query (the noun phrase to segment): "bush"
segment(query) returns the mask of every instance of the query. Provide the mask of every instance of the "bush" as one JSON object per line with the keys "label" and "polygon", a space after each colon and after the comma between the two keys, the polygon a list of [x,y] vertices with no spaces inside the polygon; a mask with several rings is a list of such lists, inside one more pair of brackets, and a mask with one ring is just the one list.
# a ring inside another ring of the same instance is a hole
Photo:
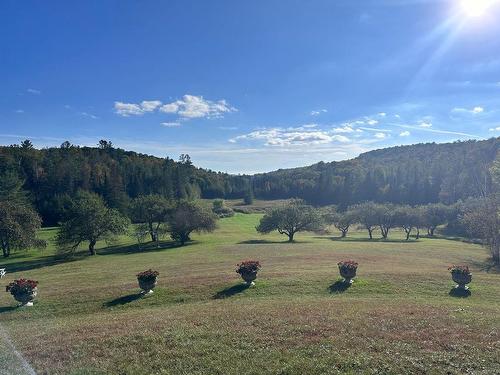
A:
{"label": "bush", "polygon": [[229,207],[227,207],[222,199],[217,199],[213,201],[212,213],[213,212],[219,218],[231,217],[234,216],[234,210]]}
{"label": "bush", "polygon": [[252,205],[254,201],[254,197],[252,192],[248,192],[244,197],[244,204],[247,205]]}

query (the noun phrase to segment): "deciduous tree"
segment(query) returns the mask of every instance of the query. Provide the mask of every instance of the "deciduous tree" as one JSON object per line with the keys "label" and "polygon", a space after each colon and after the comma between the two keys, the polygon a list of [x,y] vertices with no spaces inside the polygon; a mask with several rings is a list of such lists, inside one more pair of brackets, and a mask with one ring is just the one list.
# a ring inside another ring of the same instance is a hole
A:
{"label": "deciduous tree", "polygon": [[57,243],[61,249],[66,250],[75,251],[81,243],[88,242],[89,255],[96,255],[95,246],[98,240],[111,241],[116,235],[126,233],[130,222],[128,218],[115,209],[108,208],[102,198],[97,194],[86,192],[79,192],[66,213],[66,217],[59,229],[57,237]]}
{"label": "deciduous tree", "polygon": [[322,219],[319,211],[311,206],[304,204],[304,202],[300,200],[293,200],[283,206],[274,208],[268,211],[260,221],[259,225],[255,229],[261,233],[269,233],[276,230],[281,234],[288,236],[288,241],[293,242],[295,233],[302,231],[316,231],[322,228]]}
{"label": "deciduous tree", "polygon": [[188,241],[190,241],[190,234],[193,232],[210,232],[216,229],[217,216],[208,209],[194,202],[182,200],[178,202],[169,220],[169,230],[171,234],[171,238],[183,245]]}

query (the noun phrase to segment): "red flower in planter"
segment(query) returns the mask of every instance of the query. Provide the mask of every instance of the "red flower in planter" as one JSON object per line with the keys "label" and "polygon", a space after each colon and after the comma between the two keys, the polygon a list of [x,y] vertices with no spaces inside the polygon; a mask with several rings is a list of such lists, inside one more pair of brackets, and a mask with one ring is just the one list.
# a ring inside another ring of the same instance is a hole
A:
{"label": "red flower in planter", "polygon": [[261,265],[259,261],[251,260],[246,260],[241,262],[241,263],[237,265],[236,273],[240,274],[255,273],[261,268]]}
{"label": "red flower in planter", "polygon": [[26,293],[31,293],[37,287],[38,283],[38,281],[26,279],[18,279],[20,280],[15,280],[7,285],[6,288],[6,292],[10,292],[12,295]]}

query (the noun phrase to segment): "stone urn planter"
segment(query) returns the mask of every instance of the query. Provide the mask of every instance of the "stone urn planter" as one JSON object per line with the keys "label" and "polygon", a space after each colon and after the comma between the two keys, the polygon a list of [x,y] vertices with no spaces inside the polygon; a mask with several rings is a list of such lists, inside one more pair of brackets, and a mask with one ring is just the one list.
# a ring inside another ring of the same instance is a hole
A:
{"label": "stone urn planter", "polygon": [[149,269],[149,270],[139,273],[137,276],[139,286],[142,291],[141,293],[144,295],[152,294],[153,293],[153,289],[156,287],[157,283],[157,278],[159,274],[159,272]]}
{"label": "stone urn planter", "polygon": [[468,266],[453,266],[448,269],[451,271],[452,280],[457,284],[455,289],[459,289],[466,290],[468,289],[467,283],[468,285],[472,280],[472,275],[469,270]]}
{"label": "stone urn planter", "polygon": [[19,293],[13,294],[14,299],[19,302],[22,306],[33,306],[33,302],[36,296],[38,291],[36,287],[34,289],[29,292]]}
{"label": "stone urn planter", "polygon": [[20,279],[12,282],[6,287],[6,291],[11,293],[11,294],[16,301],[20,303],[20,306],[33,306],[33,302],[37,295],[38,291],[37,284],[38,286],[38,281],[24,279]]}
{"label": "stone urn planter", "polygon": [[352,284],[353,282],[353,278],[356,277],[357,267],[358,267],[358,263],[351,260],[346,260],[348,261],[342,261],[338,263],[339,271],[340,274],[343,278],[343,282],[347,284]]}
{"label": "stone urn planter", "polygon": [[259,261],[252,260],[244,261],[237,265],[236,273],[240,274],[242,278],[249,287],[255,285],[254,281],[257,277],[257,274],[261,267]]}

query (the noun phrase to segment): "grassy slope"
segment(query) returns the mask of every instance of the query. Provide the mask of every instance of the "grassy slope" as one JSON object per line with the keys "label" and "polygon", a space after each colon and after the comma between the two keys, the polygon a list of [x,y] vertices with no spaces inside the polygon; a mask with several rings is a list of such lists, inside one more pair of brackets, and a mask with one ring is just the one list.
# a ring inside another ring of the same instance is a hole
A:
{"label": "grassy slope", "polygon": [[[194,235],[195,242],[183,248],[172,248],[168,242],[163,249],[148,249],[138,252],[132,240],[125,238],[111,249],[103,249],[98,256],[60,264],[52,262],[51,247],[43,253],[18,254],[4,264],[13,272],[2,283],[15,277],[30,277],[40,281],[39,301],[34,308],[16,309],[10,294],[0,293],[0,320],[19,349],[36,369],[43,373],[102,374],[213,374],[434,373],[478,373],[491,374],[500,372],[500,275],[483,271],[487,253],[481,247],[456,241],[429,239],[405,243],[395,231],[390,242],[366,241],[364,232],[354,233],[352,237],[342,241],[312,234],[299,234],[297,244],[286,244],[279,235],[259,236],[254,229],[260,215],[239,215],[220,221],[220,227],[214,234]],[[472,296],[466,299],[450,297],[448,293],[453,285],[446,269],[450,263],[469,263],[473,270]],[[360,263],[359,276],[353,287],[341,294],[332,287],[337,279],[336,261],[351,257]],[[247,258],[260,259],[263,265],[255,288],[243,289],[234,268],[237,262]],[[138,300],[135,273],[151,267],[160,271],[159,286],[152,296]],[[42,235],[51,238],[55,231],[47,228]]]}

